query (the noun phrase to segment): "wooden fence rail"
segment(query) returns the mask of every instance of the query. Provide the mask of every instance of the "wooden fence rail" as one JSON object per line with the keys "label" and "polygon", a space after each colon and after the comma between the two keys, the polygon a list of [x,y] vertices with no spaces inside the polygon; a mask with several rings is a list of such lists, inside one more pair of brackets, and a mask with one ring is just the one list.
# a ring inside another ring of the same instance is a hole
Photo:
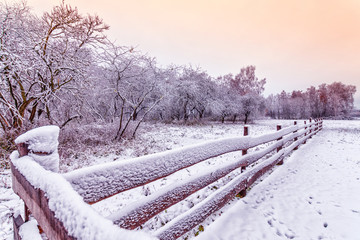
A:
{"label": "wooden fence rail", "polygon": [[[244,126],[244,136],[211,141],[197,145],[150,155],[124,161],[102,164],[97,166],[87,167],[63,174],[47,170],[41,165],[46,159],[56,159],[57,151],[53,149],[53,143],[49,147],[52,151],[46,152],[46,131],[29,132],[27,137],[18,137],[18,152],[11,155],[11,166],[14,192],[22,198],[25,204],[25,222],[29,219],[27,214],[31,213],[49,239],[107,239],[175,239],[181,236],[202,222],[213,213],[221,208],[239,193],[245,197],[246,190],[261,176],[277,164],[282,164],[284,158],[315,134],[322,129],[322,119],[301,123],[296,122],[291,126],[283,128],[278,124],[276,132],[256,137],[248,136],[248,127]],[[92,208],[91,204],[127,190],[144,185],[209,159],[234,151],[242,151],[237,159],[215,168],[205,170],[200,174],[167,186],[139,201],[128,205],[119,211],[106,218],[100,215]],[[241,169],[240,173],[230,181],[190,209],[172,220],[151,235],[138,231],[129,231],[140,226],[153,217],[196,192],[225,177],[234,171]],[[14,221],[14,239],[21,239],[18,231],[23,221],[18,216]],[[263,144],[268,145],[260,150],[248,152],[248,150]],[[41,146],[39,151],[36,146]]]}

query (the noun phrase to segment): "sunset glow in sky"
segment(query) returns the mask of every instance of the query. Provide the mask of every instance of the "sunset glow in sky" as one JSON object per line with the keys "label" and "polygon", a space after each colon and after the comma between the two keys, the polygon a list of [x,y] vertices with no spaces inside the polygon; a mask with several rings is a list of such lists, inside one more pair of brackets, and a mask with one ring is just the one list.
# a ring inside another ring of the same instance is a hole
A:
{"label": "sunset glow in sky", "polygon": [[[171,63],[179,65],[190,64],[201,67],[214,77],[230,73],[237,74],[242,66],[256,65],[258,77],[267,78],[265,95],[282,91],[303,90],[312,85],[317,86],[322,83],[330,83],[338,81],[357,86],[356,105],[360,109],[360,0],[200,0],[67,0],[66,3],[78,7],[80,13],[98,14],[110,27],[108,35],[117,40],[118,44],[136,46],[139,50],[157,58],[159,64],[165,66]],[[28,4],[39,15],[44,11],[49,11],[51,7],[61,2],[57,0],[28,0]]]}

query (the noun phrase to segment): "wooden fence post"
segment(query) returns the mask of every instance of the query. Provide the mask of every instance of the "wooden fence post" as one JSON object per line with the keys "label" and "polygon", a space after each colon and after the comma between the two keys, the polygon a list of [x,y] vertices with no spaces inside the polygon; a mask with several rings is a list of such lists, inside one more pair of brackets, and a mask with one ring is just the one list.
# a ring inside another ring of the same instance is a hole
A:
{"label": "wooden fence post", "polygon": [[[298,140],[298,137],[295,137],[294,140],[294,142]],[[294,125],[297,125],[297,121],[294,121]],[[293,149],[296,150],[298,149],[298,146],[297,146]],[[298,132],[297,131],[297,130],[293,132],[294,133]]]}
{"label": "wooden fence post", "polygon": [[321,119],[320,130],[324,129],[323,128],[323,118],[319,118]]}
{"label": "wooden fence post", "polygon": [[[236,195],[239,196],[241,198],[246,196],[246,194],[247,188],[246,188],[242,190]],[[249,128],[248,126],[244,126],[244,134],[242,135],[247,136],[249,135]],[[242,155],[246,155],[247,153],[247,149],[243,149],[242,151]],[[241,168],[241,172],[244,172],[246,168],[247,167],[243,166]]]}
{"label": "wooden fence post", "polygon": [[28,147],[30,146],[26,143],[20,143],[16,145],[17,147],[18,153],[19,151],[19,156],[22,157],[28,155],[29,151]]}
{"label": "wooden fence post", "polygon": [[[27,222],[29,221],[29,217],[31,213],[28,207],[24,201],[24,217],[25,219],[23,220],[20,215],[16,218],[13,217],[13,222],[14,226],[16,224]],[[16,144],[18,152],[19,152],[19,157],[22,157],[28,155],[29,151],[30,151],[28,147],[29,147],[29,144],[25,143],[19,143],[17,144]],[[15,231],[19,231],[20,225],[15,229],[14,227],[14,239],[20,239],[19,234],[19,233]]]}
{"label": "wooden fence post", "polygon": [[[310,135],[312,132],[312,124],[311,126],[312,122],[312,120],[310,117],[309,121],[310,125],[309,130],[310,128],[309,133]],[[312,138],[311,134],[309,138]]]}
{"label": "wooden fence post", "polygon": [[[16,145],[20,158],[28,155],[41,165],[46,169],[52,171],[58,171],[59,165],[57,147],[58,142],[59,128],[56,126],[47,126],[38,128],[38,129],[43,128],[41,129],[47,128],[47,131],[39,131],[35,129],[27,131],[32,133],[31,137],[25,137],[27,133],[20,136],[15,140]],[[29,221],[29,218],[32,213],[29,207],[26,203],[24,199],[22,199],[24,202],[24,215],[25,219],[23,220],[20,215],[13,219],[14,231],[14,239],[20,239],[19,230],[22,223]],[[47,146],[43,149],[49,150],[49,152],[42,152],[45,150],[39,150],[33,147],[39,144],[39,142]],[[19,195],[17,191],[14,187],[14,179],[16,179],[16,176],[14,176],[13,165],[12,167],[13,189]],[[52,155],[51,161],[42,162],[44,157],[45,156],[49,156]],[[45,165],[50,162],[52,163],[50,167]],[[54,143],[54,139],[55,137],[56,144]],[[42,160],[38,160],[39,156]],[[54,144],[56,146],[54,150]],[[40,231],[42,229],[39,227]]]}
{"label": "wooden fence post", "polygon": [[[281,125],[277,125],[277,131],[279,131],[283,128],[282,127]],[[278,165],[282,165],[283,163],[283,159],[276,164]],[[279,152],[282,148],[282,146],[281,146],[277,148],[277,152]],[[277,139],[278,141],[282,139],[282,137],[281,137]]]}
{"label": "wooden fence post", "polygon": [[[244,131],[243,135],[246,136],[250,135],[249,134],[249,128],[248,126],[244,126]],[[249,149],[243,149],[242,151],[242,155],[246,155],[247,154],[247,150]],[[246,168],[247,167],[243,166],[241,168],[241,172],[243,172]]]}
{"label": "wooden fence post", "polygon": [[320,120],[321,119],[317,118],[317,128],[316,126],[317,132],[319,130],[320,126]]}
{"label": "wooden fence post", "polygon": [[[305,129],[305,133],[304,136],[308,135],[307,134],[306,129],[307,129],[306,125],[307,123],[308,122],[304,121],[305,128],[303,129]],[[306,137],[303,143],[304,144],[306,144]]]}
{"label": "wooden fence post", "polygon": [[13,228],[14,240],[21,240],[21,236],[20,236],[19,232],[21,225],[25,224],[24,223],[24,221],[21,216],[21,215],[16,216],[18,217],[13,217]]}

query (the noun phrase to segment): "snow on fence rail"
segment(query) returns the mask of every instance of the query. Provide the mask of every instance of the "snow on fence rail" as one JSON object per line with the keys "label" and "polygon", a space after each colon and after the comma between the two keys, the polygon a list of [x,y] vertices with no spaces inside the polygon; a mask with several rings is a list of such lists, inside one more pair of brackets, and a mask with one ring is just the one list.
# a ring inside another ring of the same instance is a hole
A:
{"label": "snow on fence rail", "polygon": [[[221,208],[239,193],[244,196],[248,187],[267,171],[277,164],[282,164],[283,158],[322,129],[322,119],[317,119],[301,125],[294,121],[294,125],[283,129],[278,124],[276,132],[256,137],[247,136],[247,126],[244,130],[244,136],[240,137],[215,140],[200,144],[119,162],[108,163],[95,166],[87,167],[63,174],[57,173],[58,167],[57,140],[59,129],[54,126],[43,127],[29,131],[16,139],[18,150],[11,155],[11,164],[13,183],[13,189],[23,200],[25,204],[25,221],[29,220],[30,212],[49,239],[176,239],[202,222],[213,213]],[[168,186],[128,206],[106,218],[98,214],[90,205],[121,192],[144,185],[211,158],[235,151],[242,151],[242,156],[234,161],[212,169],[206,170],[200,174]],[[202,201],[184,213],[178,216],[152,234],[136,231],[128,231],[140,226],[156,215],[201,189],[224,177],[237,169],[242,169],[241,173]],[[18,232],[23,221],[20,215],[14,218],[14,239],[22,239]],[[265,143],[270,143],[266,148],[248,153],[247,150]],[[245,168],[254,163],[258,163],[250,168]],[[273,152],[277,152],[268,157],[264,158]]]}

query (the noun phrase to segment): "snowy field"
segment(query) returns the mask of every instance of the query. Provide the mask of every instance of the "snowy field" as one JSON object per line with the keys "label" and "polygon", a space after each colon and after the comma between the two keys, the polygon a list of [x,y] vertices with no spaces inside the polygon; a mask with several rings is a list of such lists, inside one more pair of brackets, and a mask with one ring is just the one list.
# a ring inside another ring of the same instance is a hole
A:
{"label": "snowy field", "polygon": [[[183,237],[189,239],[340,239],[360,239],[360,202],[360,121],[325,121],[323,130],[285,160],[285,164],[275,168],[275,171],[251,189],[246,197],[242,199],[236,198],[224,209],[210,217],[203,225],[204,231],[195,229]],[[243,126],[239,124],[217,124],[186,126],[155,124],[154,126],[146,125],[141,131],[137,139],[126,143],[126,147],[118,154],[109,154],[105,156],[88,156],[75,162],[68,163],[65,159],[60,166],[61,172],[66,172],[85,165],[92,165],[111,161],[124,159],[199,143],[205,140],[209,140],[242,135],[243,131]],[[12,213],[24,210],[21,202],[11,189],[11,180],[9,170],[0,170],[0,239],[12,239]],[[195,174],[199,167],[195,171],[168,178],[167,182],[158,182],[142,188],[136,189],[126,195],[116,196],[93,206],[106,217],[112,212],[145,195],[151,194],[159,185],[170,184],[180,178]],[[197,195],[181,204],[176,205],[166,214],[161,215],[145,224],[144,229],[151,232],[173,218],[181,211],[192,207],[196,203]],[[250,135],[255,136],[274,131],[281,121],[275,120],[258,121],[250,126]],[[282,121],[283,126],[290,125],[293,121]],[[226,161],[221,157],[218,162]],[[206,191],[213,191],[217,189],[210,189]]]}

